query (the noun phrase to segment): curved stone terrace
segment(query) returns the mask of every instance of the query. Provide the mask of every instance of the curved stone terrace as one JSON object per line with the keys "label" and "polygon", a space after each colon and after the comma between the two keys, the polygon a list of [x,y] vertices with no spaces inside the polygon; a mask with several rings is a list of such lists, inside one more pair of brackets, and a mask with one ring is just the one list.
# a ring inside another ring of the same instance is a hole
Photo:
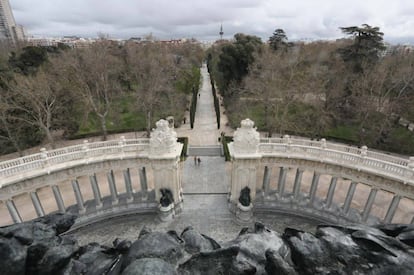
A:
{"label": "curved stone terrace", "polygon": [[[202,161],[199,167],[189,157],[179,168],[184,200],[181,213],[169,222],[161,222],[153,212],[136,216],[124,216],[105,221],[105,228],[91,225],[89,233],[79,231],[87,238],[93,238],[93,234],[98,232],[97,237],[105,239],[111,232],[118,231],[117,235],[123,237],[119,232],[127,232],[125,237],[131,236],[145,224],[154,228],[177,229],[191,224],[201,232],[226,238],[227,232],[237,232],[244,224],[234,219],[234,215],[228,211],[228,204],[234,163],[226,163],[222,157],[201,156]],[[414,158],[403,158],[372,151],[365,147],[360,148],[327,142],[324,139],[317,141],[286,136],[282,138],[260,138],[257,152],[263,160],[263,165],[275,164],[278,159],[289,160],[300,159],[319,164],[330,164],[347,167],[353,170],[371,175],[380,175],[394,183],[398,182],[403,186],[408,186],[405,196],[414,200]],[[110,161],[147,159],[149,149],[149,139],[119,138],[121,139],[104,142],[87,142],[50,151],[43,150],[39,153],[0,163],[0,193],[6,187],[10,187],[24,179],[38,178],[78,166]],[[190,146],[217,145],[220,133],[224,129],[216,129],[212,96],[209,77],[205,65],[202,69],[203,81],[197,108],[195,127],[192,131],[187,123],[177,130],[179,136],[190,136]],[[51,212],[62,210],[56,207],[52,194],[20,194],[13,188],[6,188],[10,191],[4,198],[12,199],[16,198],[19,210],[26,213],[23,220],[34,218],[37,212],[36,203],[40,200],[44,201],[43,207]],[[273,211],[267,212],[256,212],[253,220],[260,220],[276,230],[282,230],[284,226],[303,224],[309,227],[319,222],[295,216],[294,212]],[[284,194],[284,181],[289,179],[292,184],[298,182],[294,175],[283,174],[282,166],[280,172],[271,179],[270,174],[262,173],[255,180],[258,191],[262,192],[274,190],[273,194]],[[320,176],[319,184],[323,188],[315,189],[315,175],[305,173],[301,176],[302,182],[299,192],[308,193],[306,200],[313,199],[316,193],[321,192],[330,195],[332,183]],[[84,202],[96,200],[96,190],[93,185],[101,183],[95,179],[91,181],[92,188],[84,188],[89,183],[79,178],[79,186],[83,195],[82,205],[72,197],[67,205],[83,206]],[[365,190],[368,206],[375,208],[375,202],[387,210],[396,208],[414,215],[412,205],[407,209],[392,200],[381,201],[381,197],[372,199],[370,192]],[[349,191],[356,192],[351,182],[345,189],[337,188],[335,193],[340,204],[344,203],[347,208],[355,204]],[[131,186],[118,187],[117,195],[123,192],[137,197],[142,190],[132,182]],[[3,225],[11,222],[6,207],[7,203],[3,202],[0,208]],[[76,183],[63,188],[61,193],[76,193]],[[127,182],[129,170],[113,177],[119,182],[123,179]],[[113,195],[112,191],[107,188],[101,191],[103,197]],[[243,154],[235,154],[232,159],[243,158]],[[154,173],[148,172],[148,182],[152,180]],[[226,116],[222,116],[222,125],[225,125]],[[224,132],[228,133],[233,130],[225,128]],[[154,188],[150,183],[149,189]],[[268,186],[262,185],[267,182]]]}

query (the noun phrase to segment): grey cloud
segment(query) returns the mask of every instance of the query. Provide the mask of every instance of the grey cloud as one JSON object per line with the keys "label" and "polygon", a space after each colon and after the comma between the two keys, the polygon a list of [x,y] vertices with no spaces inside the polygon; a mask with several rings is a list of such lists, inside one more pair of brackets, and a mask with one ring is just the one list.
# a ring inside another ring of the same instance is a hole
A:
{"label": "grey cloud", "polygon": [[410,0],[350,0],[346,1],[328,0],[314,0],[310,1],[296,0],[283,1],[279,0],[202,0],[182,0],[178,1],[164,0],[70,0],[10,0],[12,5],[17,23],[25,26],[29,33],[44,36],[58,36],[71,34],[86,36],[95,36],[99,32],[107,32],[110,36],[127,38],[152,32],[156,36],[162,38],[194,37],[201,40],[208,39],[217,39],[220,23],[223,23],[225,35],[228,38],[239,32],[257,35],[266,40],[276,28],[283,28],[291,39],[307,38],[320,39],[334,38],[343,36],[338,28],[342,26],[359,25],[365,23],[376,26],[380,26],[386,37],[392,37],[401,41],[411,41],[414,34],[414,20],[412,16],[414,9],[414,1]]}

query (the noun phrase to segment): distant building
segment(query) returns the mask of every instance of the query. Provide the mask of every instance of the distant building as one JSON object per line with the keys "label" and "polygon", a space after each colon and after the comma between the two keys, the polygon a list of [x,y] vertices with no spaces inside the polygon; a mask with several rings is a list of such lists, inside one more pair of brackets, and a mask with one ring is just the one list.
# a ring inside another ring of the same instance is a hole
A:
{"label": "distant building", "polygon": [[23,26],[16,24],[12,11],[9,0],[0,0],[0,40],[7,40],[14,44],[18,41],[25,40],[25,34]]}

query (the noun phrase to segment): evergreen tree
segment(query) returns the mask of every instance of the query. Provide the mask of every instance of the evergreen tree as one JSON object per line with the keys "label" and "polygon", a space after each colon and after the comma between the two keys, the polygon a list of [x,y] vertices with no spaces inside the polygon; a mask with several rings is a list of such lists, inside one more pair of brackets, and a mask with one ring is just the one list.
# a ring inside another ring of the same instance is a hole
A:
{"label": "evergreen tree", "polygon": [[283,49],[284,50],[286,49],[288,45],[287,40],[288,42],[288,39],[283,29],[276,29],[271,37],[269,37],[269,44],[272,49],[276,51],[279,50]]}
{"label": "evergreen tree", "polygon": [[349,27],[341,27],[342,32],[349,35],[353,35],[353,43],[343,48],[339,49],[339,52],[343,60],[351,65],[355,73],[362,73],[364,65],[371,65],[375,63],[379,58],[381,53],[385,48],[383,41],[383,33],[379,31],[379,27],[373,27],[367,24],[363,24],[362,27],[353,26]]}
{"label": "evergreen tree", "polygon": [[263,43],[259,37],[239,33],[234,36],[235,40],[233,43],[223,46],[222,51],[219,57],[218,68],[221,73],[222,73],[224,81],[223,86],[224,92],[232,82],[240,83],[242,81],[243,77],[247,75],[248,71],[249,65],[253,63],[254,59],[254,53],[259,47]]}

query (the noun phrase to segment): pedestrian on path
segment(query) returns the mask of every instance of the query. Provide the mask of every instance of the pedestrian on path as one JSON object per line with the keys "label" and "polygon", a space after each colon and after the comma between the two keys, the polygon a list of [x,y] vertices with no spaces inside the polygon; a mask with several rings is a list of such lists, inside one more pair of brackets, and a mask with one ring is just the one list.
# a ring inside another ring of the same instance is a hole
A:
{"label": "pedestrian on path", "polygon": [[199,166],[200,166],[201,160],[198,156],[197,161]]}
{"label": "pedestrian on path", "polygon": [[197,165],[197,156],[194,156],[194,165]]}

